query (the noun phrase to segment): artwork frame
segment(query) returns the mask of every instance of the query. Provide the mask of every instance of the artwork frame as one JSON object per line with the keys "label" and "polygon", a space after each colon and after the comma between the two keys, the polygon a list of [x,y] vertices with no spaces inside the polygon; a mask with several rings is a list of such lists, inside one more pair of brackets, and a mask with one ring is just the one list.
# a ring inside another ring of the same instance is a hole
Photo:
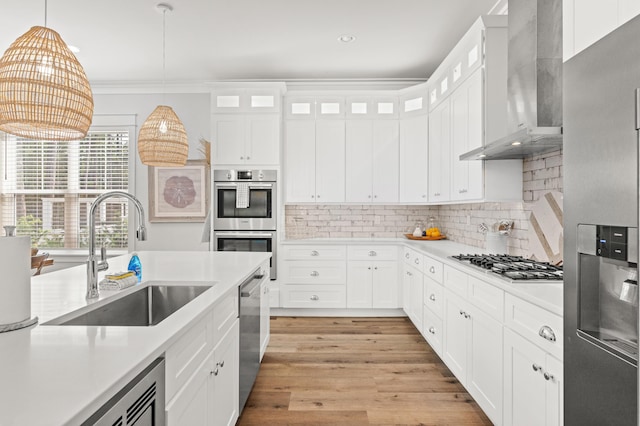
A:
{"label": "artwork frame", "polygon": [[210,175],[209,166],[205,160],[187,160],[186,165],[181,167],[148,166],[149,196],[149,222],[204,222],[206,218],[209,208],[210,191],[209,186]]}

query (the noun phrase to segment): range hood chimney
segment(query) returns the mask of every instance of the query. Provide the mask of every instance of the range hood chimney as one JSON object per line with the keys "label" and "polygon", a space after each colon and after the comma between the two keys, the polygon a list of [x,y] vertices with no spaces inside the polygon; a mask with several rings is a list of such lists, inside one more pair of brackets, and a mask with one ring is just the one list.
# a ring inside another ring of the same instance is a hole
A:
{"label": "range hood chimney", "polygon": [[509,0],[507,103],[507,136],[489,143],[482,147],[461,155],[459,160],[517,159],[561,149],[562,143],[562,0]]}

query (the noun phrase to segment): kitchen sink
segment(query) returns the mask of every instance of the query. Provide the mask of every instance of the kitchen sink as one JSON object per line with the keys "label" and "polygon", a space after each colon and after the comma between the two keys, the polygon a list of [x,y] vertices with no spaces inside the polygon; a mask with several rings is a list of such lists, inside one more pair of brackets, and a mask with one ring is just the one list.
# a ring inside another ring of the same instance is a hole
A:
{"label": "kitchen sink", "polygon": [[42,324],[47,325],[104,326],[155,326],[210,288],[212,286],[149,285],[108,303],[102,305],[82,314],[69,318],[70,313]]}

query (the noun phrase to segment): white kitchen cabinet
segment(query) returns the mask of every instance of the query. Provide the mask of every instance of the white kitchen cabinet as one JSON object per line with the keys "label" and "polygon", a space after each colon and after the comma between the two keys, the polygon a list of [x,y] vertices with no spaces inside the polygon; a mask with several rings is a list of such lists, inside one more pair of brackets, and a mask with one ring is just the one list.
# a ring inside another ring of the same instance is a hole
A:
{"label": "white kitchen cabinet", "polygon": [[279,113],[281,106],[281,93],[284,89],[284,84],[276,84],[277,87],[267,88],[262,88],[258,87],[248,88],[237,87],[214,89],[212,93],[212,98],[211,111],[215,114],[225,114],[229,113],[240,114],[273,113]]}
{"label": "white kitchen cabinet", "polygon": [[483,161],[466,161],[458,159],[460,155],[482,146],[484,130],[483,125],[483,69],[478,69],[459,86],[451,96],[451,146],[452,150],[450,170],[451,182],[450,192],[452,201],[481,199],[483,195]]}
{"label": "white kitchen cabinet", "polygon": [[239,323],[237,319],[231,328],[214,349],[209,384],[208,382],[209,406],[209,414],[210,424],[217,426],[234,426],[239,416]]}
{"label": "white kitchen cabinet", "polygon": [[403,281],[403,308],[405,312],[414,325],[418,330],[422,330],[423,314],[422,298],[423,296],[423,273],[419,270],[412,266],[405,264],[404,266]]}
{"label": "white kitchen cabinet", "polygon": [[269,283],[269,279],[264,279],[261,284],[260,295],[260,359],[262,360],[270,339],[270,304]]}
{"label": "white kitchen cabinet", "polygon": [[210,425],[209,416],[210,406],[209,389],[210,373],[214,355],[212,351],[209,356],[201,365],[191,377],[187,383],[169,403],[166,408],[166,422],[168,426],[193,425],[201,426]]}
{"label": "white kitchen cabinet", "polygon": [[640,14],[640,2],[632,0],[563,0],[563,60],[566,61],[625,23]]}
{"label": "white kitchen cabinet", "polygon": [[345,198],[345,147],[344,120],[327,120],[323,121],[307,120],[290,120],[285,123],[285,172],[286,202],[343,202]]}
{"label": "white kitchen cabinet", "polygon": [[342,245],[288,245],[283,247],[283,264],[281,292],[281,305],[285,308],[346,308],[346,283],[347,279],[346,254],[346,247]]}
{"label": "white kitchen cabinet", "polygon": [[450,148],[451,142],[451,122],[450,103],[448,98],[431,111],[429,116],[428,145],[428,202],[435,203],[445,202],[450,200],[450,176],[451,152]]}
{"label": "white kitchen cabinet", "polygon": [[399,140],[399,201],[409,203],[426,203],[428,194],[428,140],[429,134],[428,115],[424,114],[400,119]]}
{"label": "white kitchen cabinet", "polygon": [[358,260],[354,261],[349,261],[347,267],[347,308],[398,308],[398,266],[397,261],[367,261]]}
{"label": "white kitchen cabinet", "polygon": [[563,367],[561,362],[531,342],[509,329],[504,330],[504,393],[505,397],[504,426],[558,426],[563,424]]}
{"label": "white kitchen cabinet", "polygon": [[226,114],[212,116],[213,154],[214,165],[279,165],[280,127],[280,116],[273,114],[251,114],[243,115]]}
{"label": "white kitchen cabinet", "polygon": [[376,202],[398,202],[399,154],[399,126],[397,120],[349,120],[346,126],[346,201],[363,203]]}
{"label": "white kitchen cabinet", "polygon": [[494,423],[502,424],[503,391],[501,381],[503,370],[502,355],[503,333],[502,316],[504,292],[496,287],[449,266],[444,266],[444,311],[443,315],[444,331],[442,356],[443,360]]}
{"label": "white kitchen cabinet", "polygon": [[346,99],[345,113],[348,120],[368,119],[397,119],[399,114],[398,109],[398,98],[394,95],[382,95],[370,96],[364,95],[362,96],[348,96]]}

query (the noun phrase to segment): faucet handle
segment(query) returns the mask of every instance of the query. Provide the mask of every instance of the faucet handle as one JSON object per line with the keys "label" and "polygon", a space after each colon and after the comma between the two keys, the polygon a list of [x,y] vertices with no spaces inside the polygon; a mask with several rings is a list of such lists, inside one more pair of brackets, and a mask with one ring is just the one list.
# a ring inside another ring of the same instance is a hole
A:
{"label": "faucet handle", "polygon": [[106,261],[107,257],[107,248],[104,246],[102,246],[100,250],[100,260],[102,261]]}

